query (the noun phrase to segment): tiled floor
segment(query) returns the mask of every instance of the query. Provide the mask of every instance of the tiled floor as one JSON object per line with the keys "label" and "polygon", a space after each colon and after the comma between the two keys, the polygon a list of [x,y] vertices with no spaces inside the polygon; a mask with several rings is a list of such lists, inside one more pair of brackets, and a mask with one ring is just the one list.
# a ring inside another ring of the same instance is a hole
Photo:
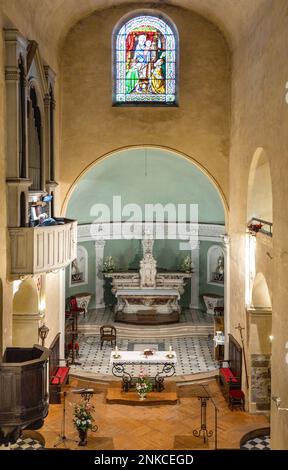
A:
{"label": "tiled floor", "polygon": [[270,436],[266,435],[267,436],[256,437],[249,440],[244,444],[241,447],[241,449],[246,450],[271,450],[270,443]]}
{"label": "tiled floor", "polygon": [[[150,338],[149,340],[142,338],[132,339],[118,338],[117,345],[119,350],[140,350],[148,348],[152,348],[158,350],[169,350],[170,345],[176,353],[178,361],[176,368],[176,375],[188,375],[201,372],[208,372],[217,369],[218,363],[213,360],[213,341],[206,336],[187,336],[188,337],[156,338]],[[78,339],[80,346],[79,356],[77,360],[82,364],[80,365],[71,366],[72,372],[79,369],[88,373],[105,374],[111,374],[111,367],[110,363],[111,347],[109,343],[104,343],[102,350],[100,348],[100,340],[99,335],[79,335]],[[159,370],[157,366],[145,366],[145,372],[150,376],[154,376]],[[140,370],[140,366],[127,366],[127,371],[132,373],[132,375],[138,374]]]}
{"label": "tiled floor", "polygon": [[13,450],[37,450],[43,448],[43,446],[39,441],[28,437],[23,437],[25,438],[19,438],[16,442],[15,444],[10,445],[10,449]]}

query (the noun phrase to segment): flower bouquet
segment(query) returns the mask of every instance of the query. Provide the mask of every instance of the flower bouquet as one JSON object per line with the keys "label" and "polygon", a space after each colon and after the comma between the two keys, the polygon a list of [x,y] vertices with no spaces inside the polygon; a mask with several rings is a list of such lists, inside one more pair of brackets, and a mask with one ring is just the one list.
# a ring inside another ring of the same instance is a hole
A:
{"label": "flower bouquet", "polygon": [[183,261],[181,265],[181,269],[182,271],[191,273],[192,271],[193,266],[192,261],[190,256],[186,256]]}
{"label": "flower bouquet", "polygon": [[143,370],[141,370],[138,378],[137,379],[136,385],[136,389],[141,400],[145,399],[147,393],[151,391],[152,391],[152,384],[148,378],[144,376]]}
{"label": "flower bouquet", "polygon": [[107,272],[107,273],[111,272],[115,272],[116,270],[116,265],[112,257],[113,256],[106,256],[103,265],[103,272]]}
{"label": "flower bouquet", "polygon": [[74,413],[73,423],[77,430],[78,431],[80,440],[79,445],[83,446],[87,444],[87,434],[88,430],[96,431],[97,427],[93,425],[94,419],[91,413],[95,410],[94,406],[89,401],[85,400],[82,403],[74,405]]}
{"label": "flower bouquet", "polygon": [[263,224],[259,223],[250,223],[247,227],[249,231],[252,235],[256,235],[261,229],[263,226]]}

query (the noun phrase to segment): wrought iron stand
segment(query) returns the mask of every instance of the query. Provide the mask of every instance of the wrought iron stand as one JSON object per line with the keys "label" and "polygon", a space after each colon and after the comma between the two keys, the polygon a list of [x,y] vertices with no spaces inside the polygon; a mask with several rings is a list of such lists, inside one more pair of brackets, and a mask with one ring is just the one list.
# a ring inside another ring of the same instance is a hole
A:
{"label": "wrought iron stand", "polygon": [[[192,396],[197,397],[200,402],[201,420],[200,429],[193,429],[193,436],[198,437],[203,437],[204,444],[214,435],[214,449],[217,450],[218,419],[218,409],[214,401],[209,392],[205,387],[205,385],[200,385]],[[214,430],[207,430],[207,404],[210,400],[214,408]]]}
{"label": "wrought iron stand", "polygon": [[[112,374],[117,377],[122,377],[122,390],[128,392],[133,386],[133,378],[130,373],[125,370],[125,366],[130,364],[127,362],[123,363],[114,363],[112,367]],[[162,370],[157,373],[154,378],[154,389],[159,392],[163,391],[165,387],[164,386],[164,379],[173,376],[175,373],[175,365],[170,363],[160,363],[164,365],[163,366]],[[149,363],[149,361],[145,361],[145,365],[156,365],[156,363],[154,362]]]}
{"label": "wrought iron stand", "polygon": [[201,426],[199,430],[195,429],[194,431],[193,429],[193,435],[196,437],[201,437],[201,433],[202,434],[204,442],[208,441],[208,438],[212,437],[213,433],[213,430],[207,430],[206,419],[207,401],[210,399],[207,397],[198,397],[198,398],[201,402]]}

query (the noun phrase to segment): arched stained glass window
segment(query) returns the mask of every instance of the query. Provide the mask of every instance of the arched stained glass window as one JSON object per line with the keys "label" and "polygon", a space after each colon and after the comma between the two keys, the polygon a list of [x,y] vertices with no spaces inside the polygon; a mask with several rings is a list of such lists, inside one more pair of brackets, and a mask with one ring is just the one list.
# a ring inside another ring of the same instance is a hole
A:
{"label": "arched stained glass window", "polygon": [[116,34],[115,51],[115,84],[114,101],[116,104],[127,103],[155,103],[171,105],[176,104],[176,32],[172,31],[172,26],[158,16],[142,15],[134,17],[123,24]]}

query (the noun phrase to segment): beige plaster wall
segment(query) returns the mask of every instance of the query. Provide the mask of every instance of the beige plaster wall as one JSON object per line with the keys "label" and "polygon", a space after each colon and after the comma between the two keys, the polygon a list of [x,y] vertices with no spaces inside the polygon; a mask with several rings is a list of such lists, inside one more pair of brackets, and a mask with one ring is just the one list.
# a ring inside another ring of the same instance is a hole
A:
{"label": "beige plaster wall", "polygon": [[12,307],[12,285],[7,282],[7,250],[9,250],[7,235],[7,226],[6,219],[7,215],[6,202],[6,173],[5,150],[5,93],[4,70],[4,44],[2,32],[2,19],[0,14],[0,26],[1,30],[0,39],[0,202],[1,206],[0,215],[0,357],[1,355],[1,350],[5,349],[6,345],[11,345],[12,341]]}
{"label": "beige plaster wall", "polygon": [[[262,14],[257,25],[235,51],[233,63],[232,112],[233,117],[231,139],[230,170],[230,204],[231,266],[231,297],[230,316],[231,332],[239,339],[238,333],[233,326],[240,321],[245,327],[245,297],[244,293],[245,251],[244,235],[246,222],[248,174],[254,152],[259,147],[263,147],[270,162],[273,197],[273,219],[274,223],[273,240],[273,260],[261,263],[264,276],[272,281],[273,298],[272,307],[272,333],[274,337],[272,345],[272,394],[280,396],[287,407],[288,399],[288,359],[285,360],[285,345],[288,340],[288,321],[287,310],[288,294],[287,271],[288,264],[287,249],[287,231],[288,227],[287,210],[288,185],[287,150],[288,126],[288,108],[285,98],[285,84],[288,79],[288,63],[286,59],[286,42],[288,23],[288,5],[285,0],[269,1],[266,10]],[[274,449],[288,449],[288,413],[276,412],[275,403],[271,403],[272,445]]]}
{"label": "beige plaster wall", "polygon": [[108,9],[80,21],[67,35],[61,57],[62,99],[62,123],[60,171],[61,197],[64,198],[71,185],[85,168],[100,157],[116,149],[136,145],[154,145],[168,147],[193,157],[214,176],[227,198],[228,190],[228,168],[230,109],[230,53],[226,42],[222,34],[215,25],[194,13],[177,8],[161,5],[161,10],[169,16],[178,28],[180,40],[180,106],[176,108],[154,107],[112,107],[111,44],[112,30],[124,14],[132,10],[127,6]]}
{"label": "beige plaster wall", "polygon": [[[46,298],[45,323],[48,327],[50,331],[49,331],[45,345],[48,347],[52,342],[54,338],[59,331],[63,331],[61,324],[62,320],[59,314],[61,310],[60,307],[62,300],[61,288],[60,279],[60,272],[53,273],[47,273],[45,283]],[[63,292],[63,296],[65,295]]]}

